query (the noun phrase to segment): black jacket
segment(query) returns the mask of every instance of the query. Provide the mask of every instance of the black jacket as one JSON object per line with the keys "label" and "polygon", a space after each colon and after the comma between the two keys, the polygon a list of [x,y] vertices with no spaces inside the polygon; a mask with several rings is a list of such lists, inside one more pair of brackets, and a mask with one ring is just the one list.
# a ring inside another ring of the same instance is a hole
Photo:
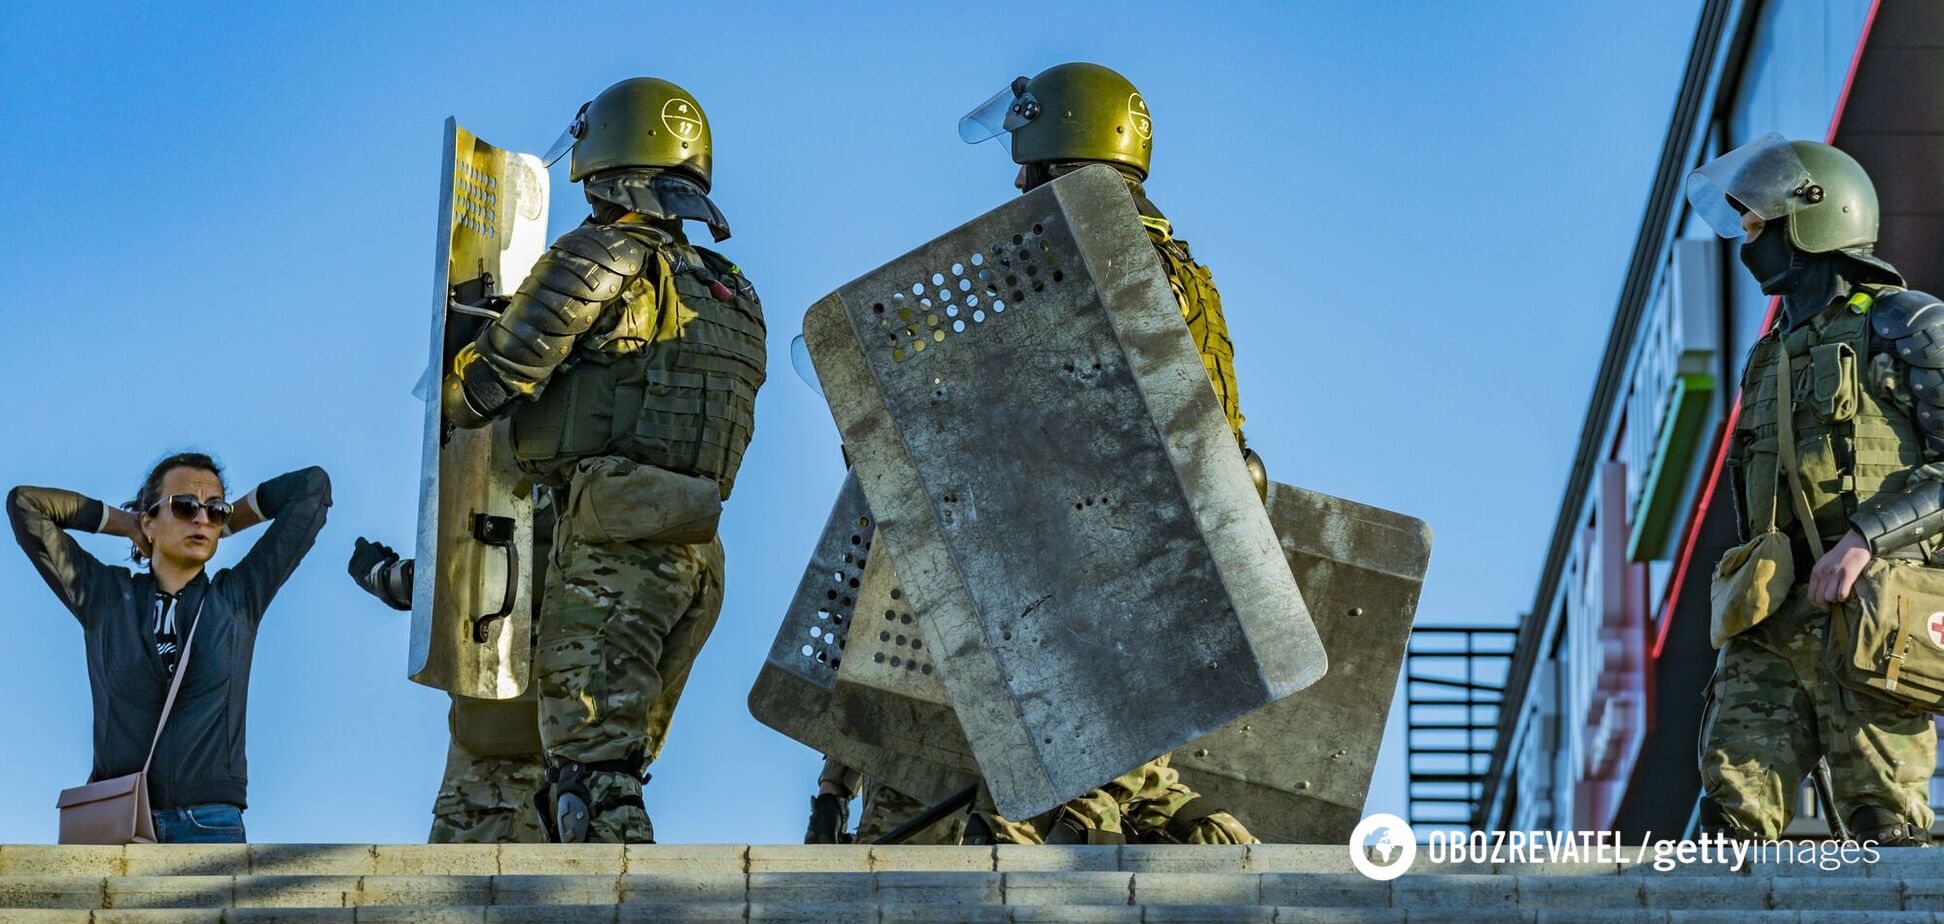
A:
{"label": "black jacket", "polygon": [[[168,727],[159,742],[148,780],[153,809],[217,802],[246,806],[245,726],[248,685],[257,627],[273,596],[296,568],[323,525],[331,501],[328,475],[314,466],[266,481],[254,491],[256,508],[271,523],[235,568],[198,576],[180,592],[176,606],[182,632],[197,618],[193,650]],[[21,486],[8,493],[7,510],[16,539],[45,580],[83,626],[93,707],[94,781],[141,771],[171,679],[146,628],[156,588],[151,574],[103,564],[80,546],[65,530],[95,531],[105,522],[103,503],[69,491]]]}

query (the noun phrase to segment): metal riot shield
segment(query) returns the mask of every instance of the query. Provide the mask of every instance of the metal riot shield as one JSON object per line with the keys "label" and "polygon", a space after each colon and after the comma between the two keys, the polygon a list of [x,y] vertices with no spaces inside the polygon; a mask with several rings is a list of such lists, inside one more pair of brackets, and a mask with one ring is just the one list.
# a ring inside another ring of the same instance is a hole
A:
{"label": "metal riot shield", "polygon": [[874,554],[874,522],[855,476],[847,476],[768,656],[749,695],[749,709],[757,720],[883,783],[923,801],[937,802],[972,783],[969,752],[947,706],[942,726],[935,716],[900,715],[897,705],[859,704],[863,721],[855,725],[838,705],[835,688],[840,673],[854,670],[852,640],[876,628],[854,631],[856,623],[875,611],[893,611],[895,579],[886,556]]}
{"label": "metal riot shield", "polygon": [[531,496],[513,463],[504,421],[477,430],[453,429],[443,421],[436,378],[450,368],[454,354],[497,314],[490,301],[516,288],[545,248],[548,175],[538,158],[490,146],[450,120],[446,120],[430,346],[432,385],[426,408],[409,677],[414,681],[476,699],[506,699],[520,695],[529,681],[531,656],[531,556],[519,554],[532,547]]}
{"label": "metal riot shield", "polygon": [[1112,169],[1096,165],[1055,180],[860,278],[809,309],[804,324],[808,347],[878,528],[897,552],[899,577],[999,812],[1015,819],[1034,816],[1311,684],[1325,672],[1324,651],[1124,182]]}
{"label": "metal riot shield", "polygon": [[1331,659],[1329,673],[1312,686],[1175,752],[1172,763],[1188,786],[1239,817],[1256,837],[1271,843],[1345,843],[1360,820],[1405,651],[1430,551],[1430,529],[1414,517],[1272,482],[1266,508]]}

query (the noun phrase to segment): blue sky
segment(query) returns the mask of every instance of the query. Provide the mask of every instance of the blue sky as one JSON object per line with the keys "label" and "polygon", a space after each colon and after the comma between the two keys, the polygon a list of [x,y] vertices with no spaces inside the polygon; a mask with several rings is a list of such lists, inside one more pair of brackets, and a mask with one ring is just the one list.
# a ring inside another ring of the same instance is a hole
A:
{"label": "blue sky", "polygon": [[[1437,537],[1419,622],[1509,622],[1529,603],[1699,6],[1696,0],[1650,0],[1628,8],[1546,2],[1443,3],[693,4],[661,22],[648,4],[81,4],[16,0],[0,41],[0,261],[9,269],[0,336],[15,386],[0,393],[0,484],[52,484],[120,502],[160,454],[194,445],[227,462],[235,494],[282,471],[319,463],[334,477],[336,504],[314,551],[269,611],[257,649],[249,728],[252,839],[263,841],[422,841],[446,751],[445,696],[404,679],[407,619],[362,595],[343,572],[355,536],[408,546],[415,529],[420,405],[409,392],[425,362],[441,127],[448,114],[492,143],[536,153],[548,146],[581,102],[619,78],[648,73],[684,84],[709,111],[717,145],[715,197],[737,232],[723,247],[759,286],[771,324],[771,368],[750,453],[723,521],[730,583],[723,618],[697,666],[647,798],[664,842],[799,840],[819,757],[749,718],[744,701],[843,473],[828,409],[789,369],[787,348],[806,306],[837,286],[1008,198],[1013,170],[1001,146],[960,144],[955,119],[1013,78],[1067,60],[1096,60],[1130,76],[1154,112],[1156,153],[1149,191],[1220,284],[1233,334],[1248,435],[1277,479],[1422,516]],[[88,774],[89,712],[79,631],[17,551],[0,550],[0,605],[10,667],[0,674],[0,842],[54,839],[54,793]],[[1393,728],[1368,809],[1402,812],[1401,741]],[[553,231],[565,230],[586,212],[562,165],[554,171]],[[116,540],[83,538],[105,560],[123,554]]]}

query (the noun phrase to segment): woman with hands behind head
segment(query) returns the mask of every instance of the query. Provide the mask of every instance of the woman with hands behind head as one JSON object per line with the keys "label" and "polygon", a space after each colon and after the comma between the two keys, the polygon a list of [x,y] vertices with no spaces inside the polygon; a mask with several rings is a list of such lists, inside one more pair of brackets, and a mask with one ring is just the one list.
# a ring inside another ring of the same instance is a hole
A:
{"label": "woman with hands behind head", "polygon": [[[135,500],[119,509],[69,490],[19,486],[7,495],[7,513],[17,541],[54,593],[83,626],[93,710],[93,782],[141,771],[154,743],[148,778],[157,835],[162,842],[243,842],[247,778],[244,737],[249,675],[257,628],[272,598],[312,545],[331,502],[329,476],[316,466],[270,479],[231,505],[219,465],[207,455],[191,452],[168,456],[151,469]],[[67,534],[71,529],[129,538],[143,572],[103,564]],[[204,569],[223,537],[267,520],[272,524],[236,566],[209,576]],[[157,738],[165,698],[179,666],[185,671],[165,729]]]}

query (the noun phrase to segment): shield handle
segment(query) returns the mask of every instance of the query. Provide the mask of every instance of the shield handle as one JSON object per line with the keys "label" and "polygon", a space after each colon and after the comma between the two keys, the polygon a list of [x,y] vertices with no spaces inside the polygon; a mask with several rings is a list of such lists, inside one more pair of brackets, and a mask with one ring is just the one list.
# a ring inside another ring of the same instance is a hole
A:
{"label": "shield handle", "polygon": [[497,610],[475,618],[472,622],[474,642],[483,644],[488,641],[488,631],[491,624],[510,615],[514,607],[519,578],[518,555],[514,540],[515,525],[513,518],[492,516],[484,513],[474,513],[472,531],[474,538],[488,545],[502,549],[507,556],[506,583],[501,604]]}

